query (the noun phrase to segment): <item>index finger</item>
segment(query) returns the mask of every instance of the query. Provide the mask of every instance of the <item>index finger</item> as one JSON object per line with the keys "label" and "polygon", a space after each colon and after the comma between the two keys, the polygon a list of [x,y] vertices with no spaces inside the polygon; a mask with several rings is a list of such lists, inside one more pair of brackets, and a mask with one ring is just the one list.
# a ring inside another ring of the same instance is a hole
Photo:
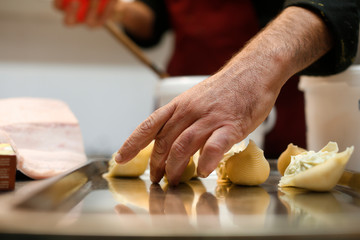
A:
{"label": "index finger", "polygon": [[115,157],[116,162],[121,163],[125,163],[132,159],[132,158],[136,156],[139,151],[147,146],[155,137],[167,121],[172,115],[174,111],[175,107],[168,104],[152,113],[147,119],[140,124],[126,140],[122,146],[118,151]]}

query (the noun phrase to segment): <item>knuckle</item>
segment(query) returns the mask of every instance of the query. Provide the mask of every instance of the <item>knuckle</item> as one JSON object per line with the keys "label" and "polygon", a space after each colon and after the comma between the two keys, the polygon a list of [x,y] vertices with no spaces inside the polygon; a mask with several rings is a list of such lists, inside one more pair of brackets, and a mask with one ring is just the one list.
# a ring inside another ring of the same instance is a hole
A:
{"label": "knuckle", "polygon": [[[237,139],[241,139],[246,136],[248,131],[247,131],[249,126],[246,121],[245,121],[241,119],[237,119],[239,120],[234,120],[224,125],[225,129],[226,127],[227,135],[230,136],[231,136]],[[227,137],[226,139],[228,139]]]}
{"label": "knuckle", "polygon": [[182,139],[182,141],[186,144],[191,144],[191,143],[193,140],[195,136],[196,132],[194,129],[189,129],[183,134]]}
{"label": "knuckle", "polygon": [[193,114],[194,110],[193,110],[187,106],[180,106],[182,107],[178,107],[175,115],[174,116],[174,121],[176,122],[180,121],[188,116],[192,116],[190,115]]}
{"label": "knuckle", "polygon": [[238,137],[240,137],[244,135],[244,130],[247,129],[247,126],[243,124],[238,124],[240,125],[231,125],[227,128],[229,129],[229,134],[234,135]]}
{"label": "knuckle", "polygon": [[168,150],[168,148],[169,144],[167,143],[166,139],[159,137],[155,139],[154,147],[153,150],[154,154],[161,155],[165,154]]}
{"label": "knuckle", "polygon": [[188,154],[189,156],[189,152],[188,145],[189,147],[192,143],[194,138],[195,133],[193,130],[189,130],[185,132],[184,132],[179,140],[174,142],[171,151],[172,149],[173,156],[177,158],[187,157]]}
{"label": "knuckle", "polygon": [[171,150],[173,155],[176,159],[181,158],[185,156],[186,156],[187,152],[185,145],[182,142],[178,141],[176,142],[174,142],[174,143]]}
{"label": "knuckle", "polygon": [[141,135],[147,135],[151,133],[151,131],[155,125],[154,117],[151,115],[141,124],[140,125],[138,129],[138,131],[140,134]]}
{"label": "knuckle", "polygon": [[219,152],[223,152],[223,145],[217,142],[212,142],[208,144],[207,144],[204,149],[203,151],[209,152],[207,153],[211,155],[218,154]]}
{"label": "knuckle", "polygon": [[247,135],[249,131],[249,125],[244,122],[242,122],[235,125],[230,125],[230,134],[234,135],[237,137],[235,138],[241,139],[247,136]]}

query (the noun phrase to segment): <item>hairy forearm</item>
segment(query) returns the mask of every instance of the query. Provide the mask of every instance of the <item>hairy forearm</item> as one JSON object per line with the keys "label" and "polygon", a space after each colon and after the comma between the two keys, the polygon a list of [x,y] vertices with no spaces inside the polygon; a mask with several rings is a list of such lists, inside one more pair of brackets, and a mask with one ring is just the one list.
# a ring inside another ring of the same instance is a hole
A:
{"label": "hairy forearm", "polygon": [[285,10],[245,46],[219,73],[235,78],[239,75],[244,73],[245,69],[249,69],[258,76],[258,80],[257,84],[260,84],[275,91],[279,91],[282,86],[290,77],[313,63],[331,49],[333,43],[331,34],[322,19],[311,11],[297,7],[290,7]]}

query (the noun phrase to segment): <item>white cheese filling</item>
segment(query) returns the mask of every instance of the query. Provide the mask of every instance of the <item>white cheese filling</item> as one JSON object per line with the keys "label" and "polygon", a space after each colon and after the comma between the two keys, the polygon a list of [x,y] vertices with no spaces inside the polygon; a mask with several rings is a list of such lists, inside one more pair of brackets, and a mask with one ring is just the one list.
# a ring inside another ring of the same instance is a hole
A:
{"label": "white cheese filling", "polygon": [[295,175],[299,174],[299,173],[311,168],[322,163],[336,155],[336,152],[321,151],[317,152],[311,151],[307,151],[302,153],[295,156],[291,156],[291,161],[286,170],[285,171],[284,176],[288,176]]}

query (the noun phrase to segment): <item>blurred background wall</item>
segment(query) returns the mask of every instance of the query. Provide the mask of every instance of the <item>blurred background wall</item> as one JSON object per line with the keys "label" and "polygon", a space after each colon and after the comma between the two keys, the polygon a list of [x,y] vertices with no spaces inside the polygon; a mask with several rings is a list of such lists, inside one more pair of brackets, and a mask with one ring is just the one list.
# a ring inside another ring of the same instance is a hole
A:
{"label": "blurred background wall", "polygon": [[[51,0],[8,0],[0,2],[0,98],[21,97],[40,97],[60,99],[67,103],[79,120],[83,134],[87,155],[109,155],[118,149],[126,138],[134,129],[140,123],[154,110],[154,91],[159,78],[143,65],[104,29],[90,29],[84,26],[68,27],[63,26],[62,14],[53,8]],[[165,68],[165,64],[172,47],[171,33],[163,39],[160,45],[155,48],[145,51],[145,54],[159,66]]]}
{"label": "blurred background wall", "polygon": [[[141,63],[119,43],[104,29],[90,29],[85,26],[67,27],[63,25],[62,14],[52,7],[52,0],[0,0],[0,98],[19,97],[38,97],[55,98],[65,101],[70,107],[79,120],[84,139],[86,151],[89,155],[109,155],[118,149],[125,139],[141,121],[145,119],[154,109],[154,93],[158,77]],[[156,48],[146,50],[145,54],[160,67],[164,68],[172,47],[172,37],[169,33]],[[360,63],[359,56],[356,63]]]}

